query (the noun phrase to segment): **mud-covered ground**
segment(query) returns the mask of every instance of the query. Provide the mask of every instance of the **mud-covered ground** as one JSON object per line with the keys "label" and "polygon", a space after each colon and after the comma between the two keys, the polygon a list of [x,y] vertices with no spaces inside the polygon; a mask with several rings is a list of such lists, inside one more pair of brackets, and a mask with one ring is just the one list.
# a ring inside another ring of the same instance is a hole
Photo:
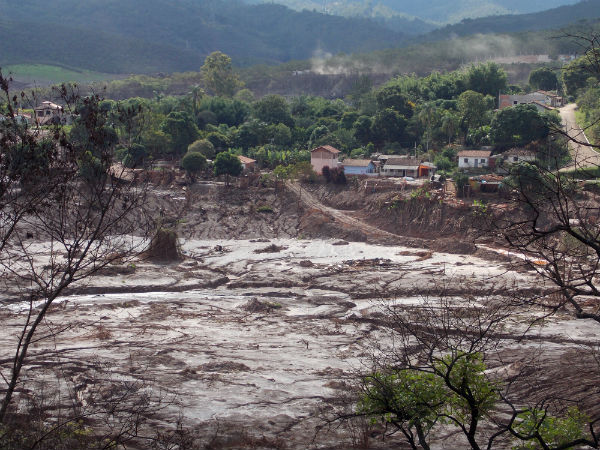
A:
{"label": "mud-covered ground", "polygon": [[[16,403],[60,388],[66,397],[55,402],[63,407],[74,399],[84,411],[92,397],[115,391],[115,385],[135,387],[135,392],[152,391],[146,434],[181,424],[203,448],[356,448],[359,442],[377,448],[400,448],[395,438],[383,440],[380,430],[366,430],[366,423],[323,425],[350,394],[358,373],[368,370],[373,352],[392,344],[385,320],[390,312],[436,303],[442,297],[448,306],[460,308],[468,301],[484,306],[489,302],[541,296],[550,288],[519,264],[522,258],[491,247],[475,246],[456,216],[471,214],[465,207],[430,212],[416,208],[401,211],[388,207],[394,192],[363,194],[346,189],[301,189],[297,186],[230,188],[217,184],[199,184],[186,189],[153,190],[152,205],[180,235],[184,260],[162,265],[142,259],[106,267],[94,277],[75,284],[52,307],[28,356],[28,365],[16,397]],[[600,342],[600,327],[591,321],[576,320],[562,310],[547,319],[539,308],[516,308],[497,337],[496,357],[488,362],[491,371],[505,378],[516,371],[537,370],[545,375],[534,386],[514,386],[528,396],[540,392],[580,399],[590,412],[597,412],[597,367],[584,361],[585,349]],[[7,365],[27,313],[27,306],[11,300],[18,296],[8,288],[3,292],[0,307],[0,353],[5,356],[0,363]],[[444,435],[434,439],[433,448],[461,448],[459,437]],[[447,232],[441,240],[432,231],[443,223]],[[39,388],[40,379],[54,388]],[[422,222],[407,228],[413,217]],[[379,218],[375,200],[381,201]],[[43,248],[43,241],[30,244]]]}
{"label": "mud-covered ground", "polygon": [[[263,446],[294,448],[329,447],[348,448],[357,437],[344,426],[315,431],[324,421],[323,410],[330,411],[348,391],[348,386],[357,372],[365,369],[375,342],[385,343],[389,335],[377,324],[388,307],[411,307],[436,298],[442,287],[449,302],[460,305],[468,295],[485,302],[491,295],[508,296],[518,293],[537,293],[541,288],[529,274],[514,270],[509,263],[494,263],[478,257],[434,252],[424,249],[330,240],[277,239],[231,240],[186,240],[182,243],[186,258],[178,263],[158,265],[138,260],[134,266],[115,266],[84,284],[74,286],[70,295],[56,303],[39,333],[44,335],[68,325],[61,333],[36,343],[29,356],[27,377],[53,379],[59,373],[80,400],[116,378],[149,386],[168,404],[150,419],[156,428],[174,424],[182,416],[186,427],[197,430],[202,441],[241,447],[240,436],[260,438]],[[531,333],[525,347],[552,347],[551,365],[566,355],[572,355],[579,345],[599,341],[599,327],[558,314]],[[6,354],[13,346],[25,313],[17,303],[3,304],[0,315],[4,331],[0,338],[1,353]],[[524,345],[507,337],[501,344],[506,364],[517,359],[516,349]],[[528,324],[526,317],[516,314],[507,326],[511,333],[520,337]],[[456,439],[438,441],[435,448],[456,448]],[[394,441],[380,442],[375,432],[370,445],[389,448]],[[111,377],[91,375],[108,371]]]}

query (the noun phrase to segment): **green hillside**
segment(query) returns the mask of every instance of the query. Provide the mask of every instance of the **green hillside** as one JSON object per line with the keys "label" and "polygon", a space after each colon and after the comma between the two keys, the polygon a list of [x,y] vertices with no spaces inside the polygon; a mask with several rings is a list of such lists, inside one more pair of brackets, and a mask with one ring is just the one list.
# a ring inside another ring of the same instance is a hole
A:
{"label": "green hillside", "polygon": [[394,32],[371,20],[345,18],[310,12],[296,12],[279,5],[247,6],[235,0],[130,0],[125,2],[114,0],[54,0],[51,6],[43,0],[24,0],[18,3],[11,0],[0,0],[0,38],[3,44],[0,60],[1,65],[31,63],[57,64],[109,73],[138,73],[183,71],[198,69],[207,54],[218,49],[232,56],[238,64],[275,63],[309,58],[317,51],[333,53],[359,51],[363,52],[400,45],[405,37],[402,33]]}
{"label": "green hillside", "polygon": [[457,24],[447,26],[429,33],[425,38],[431,41],[441,40],[453,36],[466,36],[478,33],[484,34],[542,30],[562,27],[583,19],[592,19],[600,17],[600,0],[586,0],[571,6],[564,6],[535,13],[516,15],[503,15],[472,19],[466,19]]}
{"label": "green hillside", "polygon": [[[575,3],[579,0],[529,0],[525,1],[513,0],[430,0],[426,2],[418,2],[410,0],[337,0],[333,1],[311,0],[275,0],[276,3],[282,4],[298,10],[304,9],[321,11],[344,16],[377,17],[388,20],[411,17],[421,21],[440,24],[455,23],[466,18],[474,18],[502,14],[521,14],[535,12],[564,5],[570,5]],[[274,0],[245,0],[249,3],[272,3]]]}

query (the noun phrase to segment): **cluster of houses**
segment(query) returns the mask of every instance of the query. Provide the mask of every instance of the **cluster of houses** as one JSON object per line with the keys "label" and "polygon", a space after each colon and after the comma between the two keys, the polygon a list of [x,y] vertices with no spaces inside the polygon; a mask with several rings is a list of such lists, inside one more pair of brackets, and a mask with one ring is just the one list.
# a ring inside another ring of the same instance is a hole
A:
{"label": "cluster of houses", "polygon": [[316,173],[321,174],[324,167],[335,168],[342,166],[346,175],[355,175],[378,176],[413,178],[430,177],[435,173],[436,169],[435,165],[431,163],[415,157],[394,155],[387,155],[375,154],[369,159],[346,159],[339,161],[339,157],[340,151],[332,146],[324,145],[311,150],[311,164]]}

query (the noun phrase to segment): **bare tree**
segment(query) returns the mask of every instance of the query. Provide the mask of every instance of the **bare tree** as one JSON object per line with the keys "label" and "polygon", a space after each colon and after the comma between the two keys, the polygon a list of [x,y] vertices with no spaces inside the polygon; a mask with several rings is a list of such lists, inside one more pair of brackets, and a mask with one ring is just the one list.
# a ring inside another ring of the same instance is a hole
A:
{"label": "bare tree", "polygon": [[13,396],[19,386],[31,346],[44,336],[38,335],[42,323],[58,298],[66,294],[72,285],[81,283],[111,262],[133,257],[145,246],[151,221],[145,214],[146,189],[125,176],[122,167],[113,163],[113,155],[118,139],[114,126],[100,108],[100,96],[80,97],[74,87],[63,86],[56,92],[66,112],[74,116],[73,128],[67,133],[60,123],[47,127],[22,122],[16,114],[17,106],[29,100],[25,94],[11,97],[9,93],[9,80],[0,74],[0,87],[8,113],[0,124],[0,280],[5,302],[21,305],[24,321],[18,335],[14,336],[13,355],[1,358],[0,373],[5,386],[0,390],[0,425],[8,423],[12,414]]}

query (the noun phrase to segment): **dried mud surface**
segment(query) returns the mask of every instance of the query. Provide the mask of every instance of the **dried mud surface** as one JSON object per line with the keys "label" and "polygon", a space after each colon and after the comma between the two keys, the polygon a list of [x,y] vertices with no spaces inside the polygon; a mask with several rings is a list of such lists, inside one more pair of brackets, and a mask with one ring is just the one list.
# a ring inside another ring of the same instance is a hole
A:
{"label": "dried mud surface", "polygon": [[[119,266],[73,289],[71,294],[55,304],[44,326],[44,334],[68,324],[67,328],[52,339],[39,341],[31,351],[27,376],[51,379],[59,368],[79,398],[85,399],[89,390],[97,389],[100,381],[90,382],[92,372],[108,366],[113,377],[149,384],[172,402],[151,420],[158,427],[174,423],[181,414],[187,425],[212,436],[216,429],[225,434],[241,430],[263,439],[265,448],[275,448],[285,441],[285,448],[347,448],[353,444],[352,435],[346,427],[315,431],[323,422],[322,409],[335,406],[346,392],[349,379],[367,363],[375,341],[382,343],[389,337],[378,323],[387,307],[413,307],[443,290],[458,306],[466,294],[484,300],[492,293],[499,296],[540,291],[531,275],[512,270],[510,263],[493,263],[477,257],[434,252],[430,250],[334,240],[262,239],[246,240],[184,240],[183,249],[187,259],[178,264],[156,266],[140,260],[133,269]],[[600,334],[593,325],[559,315],[532,333],[525,347],[551,346],[554,352],[547,365],[573,358],[578,345],[599,340]],[[13,346],[23,317],[19,304],[5,303],[0,310],[0,320],[6,331],[0,339],[3,355]],[[518,359],[514,349],[523,347],[509,332],[503,339],[504,365]],[[516,337],[524,331],[527,322],[516,317],[509,327]],[[370,445],[387,449],[394,441],[380,442],[375,436]],[[437,443],[438,448],[453,448],[451,444]]]}
{"label": "dried mud surface", "polygon": [[[415,308],[442,295],[458,309],[468,297],[483,304],[491,298],[509,300],[515,296],[539,296],[550,288],[517,263],[518,259],[457,237],[462,224],[449,228],[445,239],[433,239],[427,228],[435,229],[435,216],[419,235],[403,232],[391,214],[379,219],[369,212],[372,198],[350,199],[349,191],[341,190],[325,202],[322,193],[296,189],[228,188],[213,184],[200,184],[185,190],[155,190],[152,201],[167,223],[179,230],[184,259],[174,264],[155,264],[142,260],[108,267],[95,277],[71,286],[67,294],[54,304],[39,334],[51,337],[37,342],[31,351],[23,386],[17,391],[17,402],[34,393],[29,380],[60,383],[84,404],[90,393],[109,389],[114,379],[150,387],[165,403],[149,420],[153,428],[174,426],[181,416],[207,448],[356,448],[365,425],[348,424],[320,429],[327,414],[341,403],[357,373],[365,370],[376,345],[391,345],[383,320],[390,309]],[[528,396],[543,392],[578,397],[595,414],[599,371],[580,354],[583,347],[600,343],[600,329],[590,321],[576,320],[562,311],[529,327],[532,318],[543,316],[541,311],[530,309],[515,313],[498,337],[498,357],[489,370],[507,374],[529,368],[520,366],[533,355],[546,376],[535,386],[515,386]],[[0,318],[5,333],[0,334],[0,364],[7,364],[27,310],[13,298],[17,295],[8,288],[1,297]],[[367,439],[371,448],[403,448],[395,439],[382,441],[381,434],[374,430]],[[431,448],[461,448],[457,436],[441,436]],[[450,223],[461,212],[454,211],[446,217]]]}

